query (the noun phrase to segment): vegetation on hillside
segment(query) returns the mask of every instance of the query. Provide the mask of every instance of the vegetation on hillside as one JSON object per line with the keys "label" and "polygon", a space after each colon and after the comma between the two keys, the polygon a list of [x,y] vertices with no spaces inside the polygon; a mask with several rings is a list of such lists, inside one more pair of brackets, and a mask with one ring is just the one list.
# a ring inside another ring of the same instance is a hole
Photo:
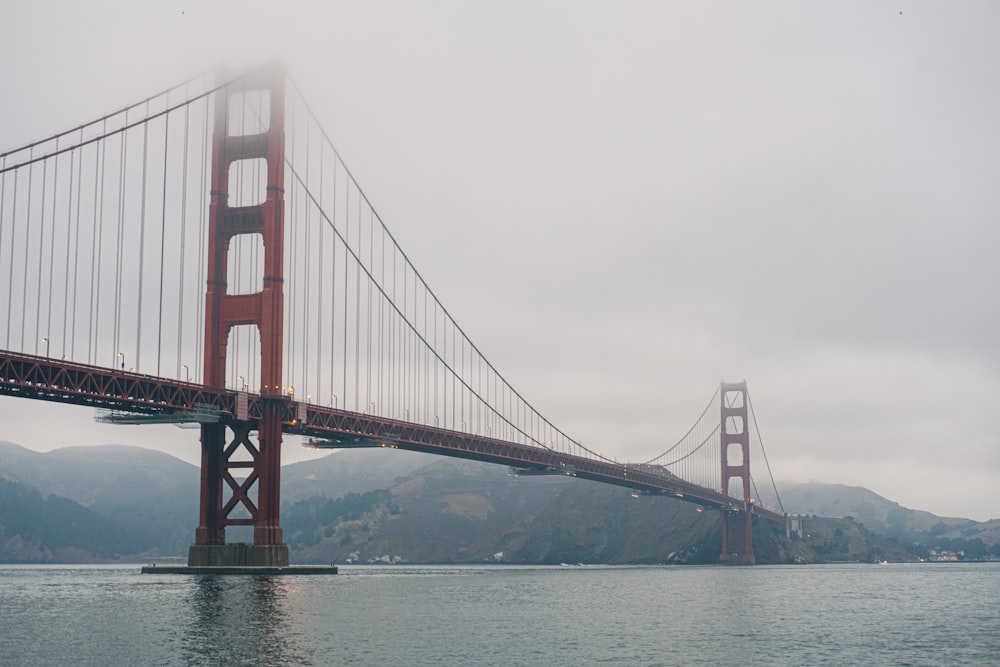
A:
{"label": "vegetation on hillside", "polygon": [[[517,477],[501,466],[410,454],[407,460],[382,451],[353,451],[334,454],[318,461],[295,464],[283,490],[282,526],[294,562],[445,562],[671,564],[717,563],[721,548],[720,515],[668,496],[634,496],[628,489],[563,477]],[[4,465],[0,474],[18,481],[0,479],[0,562],[87,562],[185,555],[197,520],[197,468],[158,453],[127,447],[70,448],[42,454],[0,442]],[[783,527],[755,519],[754,546],[757,562],[906,561],[945,553],[959,560],[1000,558],[1000,523],[944,518],[903,508],[863,488],[803,484],[785,494],[788,511],[821,510],[801,517],[804,531],[787,539]],[[226,533],[230,542],[249,539],[235,527]],[[352,490],[343,494],[348,479]]]}
{"label": "vegetation on hillside", "polygon": [[36,490],[12,481],[0,479],[0,553],[6,562],[86,562],[119,558],[126,554],[132,554],[141,549],[141,541],[116,523],[68,499],[55,495],[44,497]]}
{"label": "vegetation on hillside", "polygon": [[333,499],[322,496],[314,496],[306,500],[295,502],[283,513],[282,523],[286,540],[291,549],[318,544],[323,538],[332,536],[335,531],[335,526],[342,523],[356,521],[380,505],[388,505],[398,513],[398,508],[391,506],[391,493],[385,489],[362,493],[349,493],[341,498]]}

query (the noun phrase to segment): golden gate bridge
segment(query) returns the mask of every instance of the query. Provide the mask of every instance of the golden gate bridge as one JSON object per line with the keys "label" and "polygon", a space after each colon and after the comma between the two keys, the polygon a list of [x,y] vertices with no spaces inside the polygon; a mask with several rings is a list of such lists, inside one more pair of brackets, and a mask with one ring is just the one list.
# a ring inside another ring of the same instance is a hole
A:
{"label": "golden gate bridge", "polygon": [[[205,74],[100,118],[0,154],[0,277],[0,394],[95,407],[108,423],[194,423],[201,431],[201,505],[189,565],[287,566],[288,556],[279,521],[280,452],[283,434],[306,436],[311,446],[325,448],[380,447],[406,449],[508,465],[525,474],[559,474],[619,485],[640,493],[668,495],[722,512],[722,559],[753,562],[752,531],[755,518],[781,525],[786,521],[763,448],[746,382],[720,384],[689,431],[648,461],[620,462],[569,436],[515,389],[473,342],[425,281],[377,213],[291,78],[278,65],[236,75]],[[225,541],[228,526],[252,526],[254,544],[235,549]]]}

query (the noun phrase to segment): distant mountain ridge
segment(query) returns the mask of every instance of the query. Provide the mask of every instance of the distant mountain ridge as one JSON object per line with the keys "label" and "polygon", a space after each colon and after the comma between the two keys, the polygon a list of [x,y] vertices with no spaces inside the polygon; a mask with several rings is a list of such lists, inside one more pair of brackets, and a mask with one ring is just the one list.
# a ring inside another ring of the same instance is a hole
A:
{"label": "distant mountain ridge", "polygon": [[68,447],[41,453],[7,442],[0,442],[0,478],[16,482],[37,490],[43,496],[53,495],[68,499],[112,521],[144,547],[138,551],[150,556],[184,553],[192,538],[198,514],[199,476],[198,468],[162,452],[124,445]]}
{"label": "distant mountain ridge", "polygon": [[[515,477],[502,467],[454,459],[442,459],[397,480],[386,489],[388,496],[358,497],[350,515],[328,516],[316,498],[291,505],[282,519],[288,544],[303,562],[459,562],[660,564],[716,563],[721,549],[720,516],[669,496],[635,496],[625,488],[565,477]],[[754,543],[758,562],[813,562],[819,558],[835,560],[913,560],[917,557],[854,522],[842,520],[809,520],[810,538],[788,541],[783,529],[762,520],[755,522]],[[821,558],[811,544],[824,552]]]}
{"label": "distant mountain ridge", "polygon": [[[720,547],[718,515],[669,497],[633,497],[624,488],[562,477],[515,477],[505,467],[396,450],[373,449],[336,451],[322,458],[282,467],[282,525],[295,562],[402,560],[410,562],[506,562],[681,563],[716,562]],[[161,452],[126,446],[72,447],[41,453],[0,441],[0,478],[21,486],[9,491],[22,500],[0,506],[0,561],[61,558],[82,561],[119,558],[143,559],[185,555],[198,521],[199,469]],[[970,554],[986,555],[1000,540],[998,523],[946,518],[902,507],[865,489],[840,485],[784,485],[781,491],[787,512],[835,519],[809,519],[807,539],[787,541],[783,532],[761,521],[754,534],[758,560],[770,562],[831,560],[912,559],[936,544],[967,546]],[[40,516],[48,502],[61,503],[61,498],[94,515],[85,521],[103,525],[104,542],[77,545],[77,549],[24,547],[32,538],[24,512]],[[230,528],[229,541],[248,539]]]}
{"label": "distant mountain ridge", "polygon": [[37,490],[13,481],[0,478],[0,553],[5,561],[30,563],[45,562],[89,562],[107,560],[135,552],[139,544],[137,539],[115,522],[72,501],[57,495],[43,497]]}
{"label": "distant mountain ridge", "polygon": [[345,450],[317,459],[282,465],[282,502],[287,503],[305,499],[317,495],[337,497],[350,493],[360,493],[390,486],[394,480],[441,460],[440,456],[407,451],[380,448],[368,450]]}
{"label": "distant mountain ridge", "polygon": [[780,492],[787,513],[794,514],[816,515],[827,517],[851,517],[873,531],[907,544],[918,543],[930,549],[945,549],[977,552],[981,548],[977,541],[986,547],[1000,546],[1000,519],[980,522],[965,518],[941,517],[925,511],[908,509],[863,487],[810,482],[797,484],[781,483]]}

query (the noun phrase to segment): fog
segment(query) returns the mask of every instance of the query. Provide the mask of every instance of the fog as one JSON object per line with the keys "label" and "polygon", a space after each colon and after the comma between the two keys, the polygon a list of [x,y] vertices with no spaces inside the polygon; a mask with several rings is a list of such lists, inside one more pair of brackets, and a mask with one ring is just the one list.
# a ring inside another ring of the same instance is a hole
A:
{"label": "fog", "polygon": [[[745,3],[593,2],[417,3],[101,2],[23,2],[3,10],[0,151],[89,121],[221,64],[240,69],[280,57],[385,223],[457,321],[504,376],[555,424],[593,449],[621,459],[649,459],[683,435],[720,381],[746,378],[776,479],[860,484],[908,507],[983,520],[1000,516],[1000,453],[992,395],[1000,383],[1000,309],[997,298],[1000,197],[1000,43],[995,39],[1000,9],[995,3]],[[194,430],[97,426],[90,411],[6,398],[0,401],[0,438],[38,449],[113,442],[151,446],[195,462],[199,448]],[[292,439],[284,448],[287,461],[306,456]]]}

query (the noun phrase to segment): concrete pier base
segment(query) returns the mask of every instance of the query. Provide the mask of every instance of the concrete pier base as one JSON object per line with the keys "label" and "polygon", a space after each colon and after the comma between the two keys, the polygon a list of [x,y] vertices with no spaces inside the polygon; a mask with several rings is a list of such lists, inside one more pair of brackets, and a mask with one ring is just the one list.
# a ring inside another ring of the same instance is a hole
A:
{"label": "concrete pier base", "polygon": [[241,543],[221,545],[202,545],[194,544],[189,547],[188,567],[260,567],[281,568],[288,567],[289,562],[288,549],[287,545],[257,545]]}
{"label": "concrete pier base", "polygon": [[238,543],[223,545],[190,545],[188,566],[170,565],[155,565],[143,566],[141,570],[143,574],[202,574],[225,575],[295,575],[338,574],[338,569],[336,565],[320,566],[288,566],[288,545],[257,545]]}
{"label": "concrete pier base", "polygon": [[141,570],[142,574],[157,574],[216,575],[278,575],[282,576],[291,575],[335,575],[339,573],[336,565],[322,566],[297,566],[277,567],[255,566],[189,566],[157,565],[142,566]]}

